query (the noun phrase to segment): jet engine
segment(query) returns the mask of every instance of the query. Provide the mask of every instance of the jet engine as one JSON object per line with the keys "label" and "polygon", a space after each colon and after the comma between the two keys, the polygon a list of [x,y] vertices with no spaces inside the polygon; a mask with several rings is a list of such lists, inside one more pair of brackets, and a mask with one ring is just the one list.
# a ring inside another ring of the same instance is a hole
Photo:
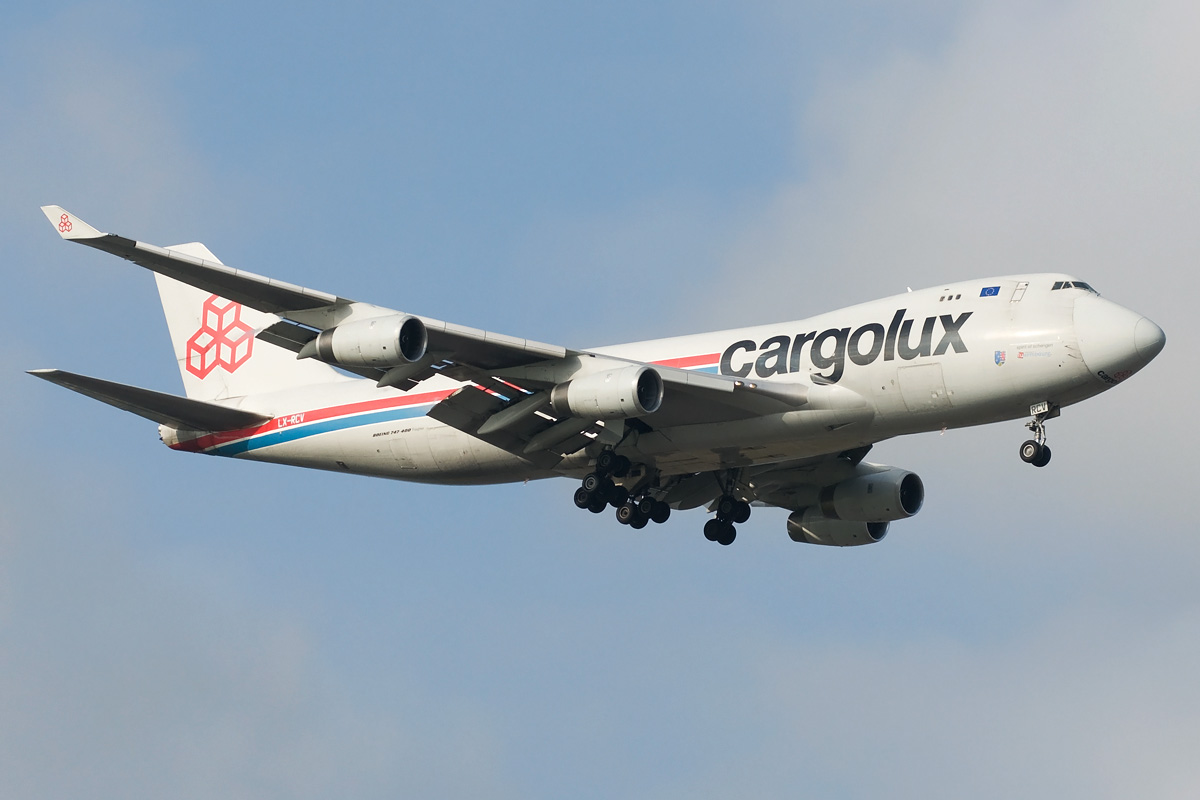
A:
{"label": "jet engine", "polygon": [[790,537],[794,542],[843,547],[877,543],[885,537],[889,526],[889,522],[865,522],[830,519],[822,515],[818,509],[810,508],[790,514],[787,523],[787,530]]}
{"label": "jet engine", "polygon": [[907,518],[919,512],[924,500],[923,484],[916,474],[902,469],[861,465],[877,471],[867,471],[820,490],[817,503],[792,513],[787,520],[788,535],[796,542],[838,546],[850,546],[875,543],[883,539],[891,521]]}
{"label": "jet engine", "polygon": [[658,372],[646,365],[632,365],[618,369],[586,375],[555,386],[551,393],[551,406],[556,414],[596,420],[631,418],[654,413],[661,405],[664,393],[664,383]]}
{"label": "jet engine", "polygon": [[880,471],[862,474],[825,488],[820,491],[818,508],[824,517],[834,520],[846,520],[864,522],[888,522],[913,516],[920,511],[924,498],[923,482],[915,473],[895,468],[885,468]]}
{"label": "jet engine", "polygon": [[[419,361],[425,354],[428,342],[427,328],[419,318],[407,315],[392,315],[383,317],[348,322],[320,333],[313,342],[315,352],[310,354],[325,362],[349,366],[385,368]],[[307,353],[301,350],[302,357]]]}

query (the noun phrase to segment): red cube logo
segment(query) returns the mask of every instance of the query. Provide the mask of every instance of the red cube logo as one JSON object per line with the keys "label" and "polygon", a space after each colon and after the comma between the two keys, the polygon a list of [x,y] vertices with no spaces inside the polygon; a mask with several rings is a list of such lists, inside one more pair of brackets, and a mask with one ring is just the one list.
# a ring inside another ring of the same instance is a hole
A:
{"label": "red cube logo", "polygon": [[203,380],[219,365],[227,372],[233,373],[252,356],[254,338],[253,329],[240,319],[241,305],[214,294],[204,302],[201,312],[201,327],[187,342],[185,369]]}

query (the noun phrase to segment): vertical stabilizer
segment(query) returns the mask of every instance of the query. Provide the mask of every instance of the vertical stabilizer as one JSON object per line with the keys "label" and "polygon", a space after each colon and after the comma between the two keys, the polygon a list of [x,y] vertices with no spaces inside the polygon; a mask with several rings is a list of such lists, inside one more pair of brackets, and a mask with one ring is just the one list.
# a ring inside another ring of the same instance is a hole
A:
{"label": "vertical stabilizer", "polygon": [[[280,320],[275,315],[264,313],[160,274],[154,273],[176,357],[187,397],[206,401],[219,400],[350,379],[328,365],[312,359],[298,360],[292,352],[255,338],[256,333]],[[217,264],[221,263],[202,243],[175,245],[168,249]]]}

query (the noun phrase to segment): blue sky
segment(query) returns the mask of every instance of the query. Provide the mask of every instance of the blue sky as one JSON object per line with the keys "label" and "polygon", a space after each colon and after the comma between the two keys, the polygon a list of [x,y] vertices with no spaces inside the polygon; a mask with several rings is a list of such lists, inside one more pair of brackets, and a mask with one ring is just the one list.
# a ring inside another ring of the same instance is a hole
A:
{"label": "blue sky", "polygon": [[[5,238],[0,442],[0,795],[18,797],[396,797],[656,797],[796,794],[836,797],[1194,797],[1198,788],[1200,547],[1196,542],[1189,459],[1199,442],[1193,414],[1200,166],[1200,14],[1187,2],[862,2],[827,8],[801,3],[606,4],[602,10],[562,4],[291,4],[284,9],[217,3],[180,11],[149,3],[81,3],[10,10],[0,41],[0,230]],[[58,241],[37,207],[58,202],[100,228],[163,245],[200,239],[228,264],[359,299],[544,341],[583,346],[792,318],[946,280],[1041,268],[1071,272],[1163,325],[1168,349],[1134,381],[1066,413],[1050,427],[1055,463],[1036,471],[1019,462],[1020,422],[884,442],[871,457],[922,474],[927,507],[875,547],[841,550],[795,546],[784,534],[785,512],[757,511],[730,549],[704,542],[696,513],[638,533],[573,508],[568,481],[484,488],[425,487],[176,454],[160,445],[153,425],[22,375],[24,369],[54,366],[169,391],[180,390],[152,280],[139,267]]]}

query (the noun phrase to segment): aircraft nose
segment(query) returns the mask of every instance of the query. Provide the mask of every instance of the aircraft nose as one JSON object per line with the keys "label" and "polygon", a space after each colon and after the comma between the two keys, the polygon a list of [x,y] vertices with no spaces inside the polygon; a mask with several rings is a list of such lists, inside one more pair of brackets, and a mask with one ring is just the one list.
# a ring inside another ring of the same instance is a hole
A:
{"label": "aircraft nose", "polygon": [[1165,334],[1159,326],[1146,317],[1142,317],[1138,322],[1135,328],[1135,347],[1146,363],[1153,359],[1161,352],[1165,345]]}
{"label": "aircraft nose", "polygon": [[1084,296],[1076,299],[1074,307],[1074,322],[1081,355],[1089,370],[1102,381],[1111,384],[1120,382],[1149,363],[1165,346],[1165,335],[1161,328],[1151,320],[1117,304],[1096,296]]}

